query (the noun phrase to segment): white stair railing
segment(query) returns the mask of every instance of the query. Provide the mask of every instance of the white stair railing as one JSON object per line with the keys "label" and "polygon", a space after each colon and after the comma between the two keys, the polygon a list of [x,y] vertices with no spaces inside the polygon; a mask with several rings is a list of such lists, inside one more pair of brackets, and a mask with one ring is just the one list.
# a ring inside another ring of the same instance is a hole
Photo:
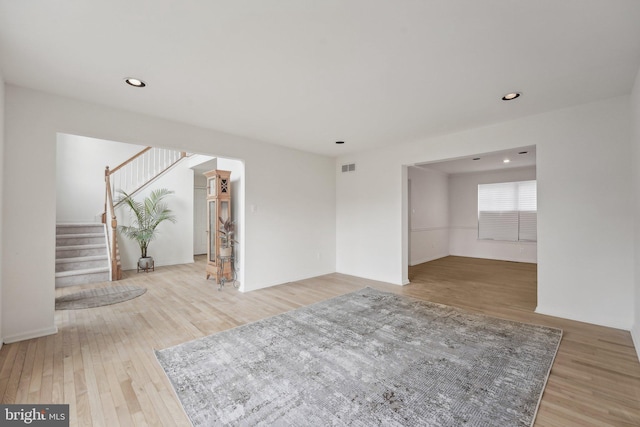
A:
{"label": "white stair railing", "polygon": [[119,194],[119,191],[123,191],[130,195],[135,193],[161,175],[175,164],[182,158],[186,157],[186,153],[175,150],[151,147],[148,147],[137,154],[109,171],[113,195]]}

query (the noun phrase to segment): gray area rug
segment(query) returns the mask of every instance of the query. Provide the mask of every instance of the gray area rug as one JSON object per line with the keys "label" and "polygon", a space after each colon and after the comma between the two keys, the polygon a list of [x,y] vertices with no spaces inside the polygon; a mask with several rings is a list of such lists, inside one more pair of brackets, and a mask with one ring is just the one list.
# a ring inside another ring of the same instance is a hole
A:
{"label": "gray area rug", "polygon": [[125,285],[121,286],[110,286],[85,290],[59,297],[55,299],[55,309],[59,310],[84,309],[114,304],[126,301],[138,297],[146,292],[146,288],[136,286]]}
{"label": "gray area rug", "polygon": [[168,376],[189,418],[194,426],[233,425],[266,425],[319,426],[333,425],[380,426],[529,426],[533,424],[538,405],[562,335],[561,330],[503,320],[469,313],[459,309],[367,288],[362,290],[156,352],[158,360]]}

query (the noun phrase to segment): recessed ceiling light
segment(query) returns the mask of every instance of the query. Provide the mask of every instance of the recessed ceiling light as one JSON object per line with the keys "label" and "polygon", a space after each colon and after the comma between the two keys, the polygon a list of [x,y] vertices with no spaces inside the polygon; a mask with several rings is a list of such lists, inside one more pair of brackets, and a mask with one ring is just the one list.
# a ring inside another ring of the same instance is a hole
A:
{"label": "recessed ceiling light", "polygon": [[502,98],[502,100],[507,101],[513,100],[521,96],[521,93],[519,92],[513,92],[505,94]]}
{"label": "recessed ceiling light", "polygon": [[475,161],[480,160],[480,158],[478,157],[471,159]]}
{"label": "recessed ceiling light", "polygon": [[344,141],[336,141],[336,144],[344,144]]}
{"label": "recessed ceiling light", "polygon": [[126,78],[125,81],[128,84],[134,87],[138,87],[141,88],[146,86],[146,83],[143,81],[139,79],[135,78]]}
{"label": "recessed ceiling light", "polygon": [[524,154],[528,154],[528,151],[522,151],[517,154],[523,155]]}
{"label": "recessed ceiling light", "polygon": [[504,158],[503,163],[505,163],[505,164],[510,162],[510,159],[505,159]]}

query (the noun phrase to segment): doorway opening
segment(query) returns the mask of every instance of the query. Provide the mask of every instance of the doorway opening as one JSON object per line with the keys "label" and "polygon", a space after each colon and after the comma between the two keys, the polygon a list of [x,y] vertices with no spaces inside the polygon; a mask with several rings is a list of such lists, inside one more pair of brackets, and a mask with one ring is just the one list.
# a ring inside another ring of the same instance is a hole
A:
{"label": "doorway opening", "polygon": [[[406,180],[406,270],[408,281],[428,281],[428,275],[438,275],[441,280],[447,280],[440,274],[448,269],[454,277],[462,278],[465,268],[478,274],[479,265],[487,265],[480,269],[483,275],[491,274],[491,269],[514,269],[517,262],[524,268],[532,271],[533,289],[525,292],[533,292],[533,307],[530,298],[526,308],[535,310],[537,302],[537,238],[531,236],[510,238],[488,236],[479,233],[479,213],[478,196],[479,186],[501,183],[536,182],[536,146],[531,146],[496,152],[479,154],[443,161],[419,163],[407,167]],[[518,222],[518,212],[496,212],[495,218],[515,217]],[[534,227],[537,227],[536,210],[533,214]],[[467,279],[473,282],[473,273]]]}

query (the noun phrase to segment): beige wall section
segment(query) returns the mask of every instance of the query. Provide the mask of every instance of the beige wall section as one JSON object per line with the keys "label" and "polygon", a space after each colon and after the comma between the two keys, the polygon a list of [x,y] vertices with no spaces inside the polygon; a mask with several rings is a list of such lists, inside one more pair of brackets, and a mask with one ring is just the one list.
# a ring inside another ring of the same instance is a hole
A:
{"label": "beige wall section", "polygon": [[[628,95],[466,131],[344,156],[336,160],[337,198],[337,272],[400,284],[407,280],[406,244],[403,238],[403,224],[407,217],[407,201],[402,189],[406,184],[406,165],[450,159],[526,146],[537,146],[538,218],[538,309],[541,313],[630,330],[633,320],[634,285],[633,232],[632,171],[630,137],[631,119]],[[340,174],[339,165],[356,162],[356,173]]]}
{"label": "beige wall section", "polygon": [[[247,204],[256,208],[245,215],[242,268],[245,290],[252,290],[335,271],[335,168],[333,159],[210,130],[13,86],[6,85],[5,157],[13,159],[5,168],[4,209],[2,245],[12,251],[4,251],[2,272],[5,340],[15,341],[55,332],[54,315],[56,134],[63,133],[136,144],[179,149],[192,152],[243,160],[245,168],[245,195]],[[25,188],[37,191],[37,197],[25,197]]]}
{"label": "beige wall section", "polygon": [[450,220],[449,249],[451,255],[532,263],[537,262],[537,242],[515,242],[478,240],[478,208],[477,197],[479,184],[536,180],[536,174],[535,167],[527,167],[493,171],[449,175],[449,204]]}
{"label": "beige wall section", "polygon": [[635,293],[634,302],[634,322],[631,332],[637,352],[640,356],[640,71],[639,69],[635,82],[634,88],[631,97],[632,127],[633,167],[634,177],[633,175],[634,213],[634,238],[635,248],[634,289]]}
{"label": "beige wall section", "polygon": [[[142,201],[154,191],[164,188],[174,192],[164,200],[176,218],[176,223],[165,221],[156,228],[156,236],[150,243],[148,249],[148,255],[154,258],[154,266],[158,267],[162,266],[191,263],[194,261],[193,254],[193,243],[194,173],[185,162],[181,162],[138,192],[132,197],[137,201]],[[120,234],[118,242],[123,270],[137,270],[137,262],[141,255],[141,251],[137,242]],[[115,209],[119,225],[128,226],[132,224],[134,218],[130,210],[125,203]],[[114,197],[120,197],[119,192]]]}
{"label": "beige wall section", "polygon": [[410,183],[409,195],[410,203],[409,220],[410,224],[409,237],[409,265],[416,265],[449,255],[449,198],[448,175],[440,171],[419,167],[408,167],[408,176]]}
{"label": "beige wall section", "polygon": [[[5,168],[4,165],[4,139],[5,131],[4,133],[5,101],[5,85],[2,77],[0,74],[0,272],[4,271],[2,267],[3,249],[2,239],[3,233],[2,234],[3,224],[3,202],[4,198],[3,183],[3,176]],[[5,299],[3,295],[3,291],[2,274],[0,273],[0,349],[2,346],[4,341],[3,322],[3,304],[5,304]]]}
{"label": "beige wall section", "polygon": [[[87,223],[100,222],[105,202],[105,166],[113,168],[145,148],[145,146],[129,144],[61,133],[57,135],[56,158],[56,218],[58,223]],[[120,197],[116,192],[114,198]]]}

